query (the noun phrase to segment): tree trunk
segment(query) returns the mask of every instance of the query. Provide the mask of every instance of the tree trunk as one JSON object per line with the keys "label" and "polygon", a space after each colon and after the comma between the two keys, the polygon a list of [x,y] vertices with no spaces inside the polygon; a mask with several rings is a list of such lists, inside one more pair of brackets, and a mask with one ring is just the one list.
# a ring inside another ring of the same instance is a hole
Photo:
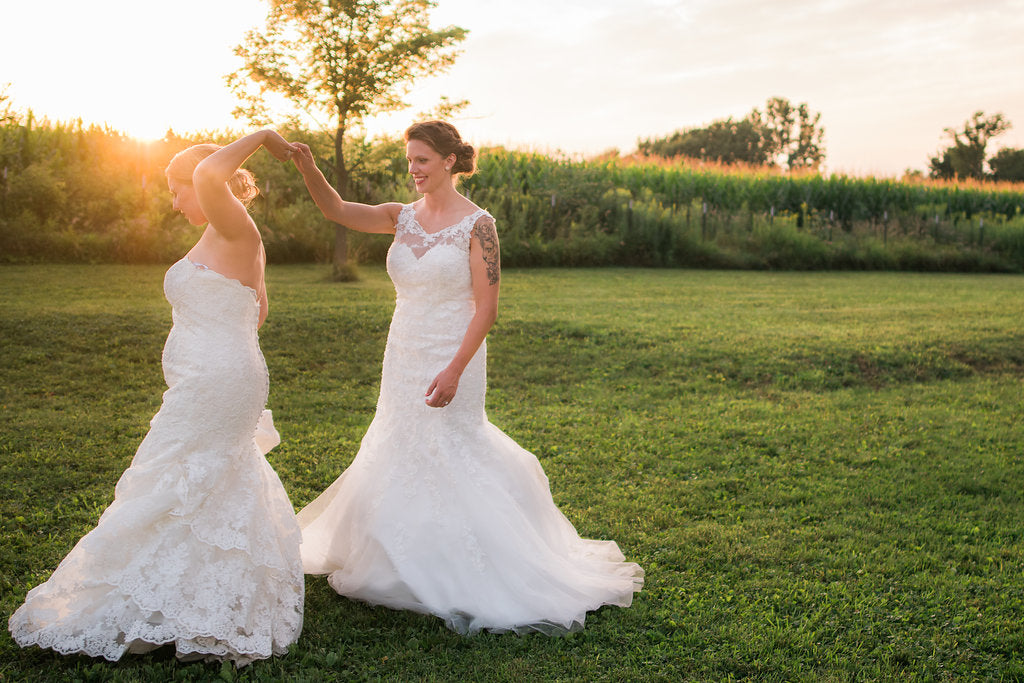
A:
{"label": "tree trunk", "polygon": [[334,246],[332,263],[336,272],[348,266],[348,229],[344,226],[339,224],[335,224],[335,229]]}
{"label": "tree trunk", "polygon": [[[343,199],[347,199],[349,192],[349,176],[344,157],[343,143],[345,130],[344,125],[339,125],[336,130],[335,139],[335,189]],[[336,276],[341,276],[351,270],[348,260],[348,228],[336,223],[332,264]]]}

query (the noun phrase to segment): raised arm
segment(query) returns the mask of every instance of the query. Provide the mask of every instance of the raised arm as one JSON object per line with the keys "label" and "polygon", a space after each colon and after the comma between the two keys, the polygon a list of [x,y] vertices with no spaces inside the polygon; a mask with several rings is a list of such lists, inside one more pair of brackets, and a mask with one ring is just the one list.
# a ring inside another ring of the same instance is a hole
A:
{"label": "raised arm", "polygon": [[433,381],[426,391],[426,404],[432,407],[444,407],[454,398],[462,373],[483,342],[497,317],[500,277],[500,253],[494,220],[486,215],[478,219],[473,229],[470,244],[470,264],[475,311],[458,350],[450,363]]}
{"label": "raised arm", "polygon": [[291,156],[293,146],[274,131],[264,130],[243,137],[223,147],[204,159],[196,166],[192,179],[199,205],[210,224],[220,235],[229,240],[258,237],[255,226],[245,207],[231,192],[228,182],[237,170],[260,146],[265,146],[277,159],[286,160]]}
{"label": "raised arm", "polygon": [[307,188],[314,202],[328,220],[358,231],[373,233],[393,233],[401,206],[398,202],[373,205],[344,201],[337,192],[328,182],[316,164],[310,148],[302,143],[294,143],[295,153],[291,158],[302,175]]}

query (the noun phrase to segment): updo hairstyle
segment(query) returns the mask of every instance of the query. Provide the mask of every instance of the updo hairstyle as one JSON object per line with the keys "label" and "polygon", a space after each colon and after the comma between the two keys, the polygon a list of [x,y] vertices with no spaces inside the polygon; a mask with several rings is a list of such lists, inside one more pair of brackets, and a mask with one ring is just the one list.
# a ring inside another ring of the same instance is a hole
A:
{"label": "updo hairstyle", "polygon": [[418,140],[425,143],[444,158],[454,153],[456,158],[451,170],[452,174],[472,175],[476,169],[475,161],[476,157],[476,152],[473,146],[462,141],[460,134],[454,126],[444,121],[434,120],[412,124],[405,132],[404,138],[407,142],[411,140]]}
{"label": "updo hairstyle", "polygon": [[[166,176],[191,186],[193,173],[198,163],[222,147],[213,143],[205,143],[192,146],[176,154],[171,160],[165,170]],[[228,186],[233,195],[247,207],[259,193],[254,176],[249,170],[239,168],[228,181]]]}

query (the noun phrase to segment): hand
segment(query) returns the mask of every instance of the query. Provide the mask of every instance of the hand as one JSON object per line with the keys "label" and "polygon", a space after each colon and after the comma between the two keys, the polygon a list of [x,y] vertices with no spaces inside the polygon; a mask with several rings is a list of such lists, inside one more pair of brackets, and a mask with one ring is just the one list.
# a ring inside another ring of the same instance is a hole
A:
{"label": "hand", "polygon": [[291,160],[295,151],[295,146],[287,141],[279,134],[271,130],[267,130],[263,144],[266,149],[276,158],[281,161],[286,161]]}
{"label": "hand", "polygon": [[425,393],[426,399],[425,401],[427,406],[438,408],[446,407],[454,398],[457,391],[460,374],[450,368],[446,368],[440,373],[435,378]]}
{"label": "hand", "polygon": [[294,149],[291,159],[299,171],[304,174],[311,170],[316,169],[316,164],[311,150],[309,146],[303,143],[294,143],[290,146]]}

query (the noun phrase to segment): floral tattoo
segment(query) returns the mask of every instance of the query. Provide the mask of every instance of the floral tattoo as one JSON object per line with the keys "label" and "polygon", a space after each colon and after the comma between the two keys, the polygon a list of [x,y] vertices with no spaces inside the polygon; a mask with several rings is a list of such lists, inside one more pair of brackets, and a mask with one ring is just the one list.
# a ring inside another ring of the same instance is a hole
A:
{"label": "floral tattoo", "polygon": [[500,260],[499,249],[494,220],[488,216],[484,216],[474,224],[472,235],[477,238],[482,248],[483,256],[486,267],[489,285],[495,285],[499,282]]}

